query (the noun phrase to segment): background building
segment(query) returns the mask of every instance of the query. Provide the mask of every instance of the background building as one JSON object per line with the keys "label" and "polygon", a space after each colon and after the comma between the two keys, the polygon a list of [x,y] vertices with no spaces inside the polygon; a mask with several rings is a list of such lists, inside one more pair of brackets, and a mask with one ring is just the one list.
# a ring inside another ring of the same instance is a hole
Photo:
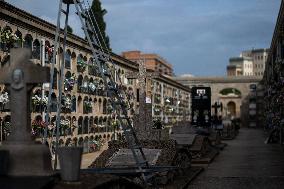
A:
{"label": "background building", "polygon": [[229,61],[230,62],[228,66],[227,67],[227,75],[230,76],[252,76],[253,74],[253,63],[251,58],[249,57],[232,57],[234,58],[230,58]]}
{"label": "background building", "polygon": [[144,54],[139,51],[128,51],[126,52],[122,52],[122,56],[127,59],[132,61],[136,62],[139,60],[141,60],[145,61],[145,64],[147,68],[160,73],[164,75],[172,76],[174,75],[172,65],[168,63],[165,59],[156,54]]}
{"label": "background building", "polygon": [[[261,77],[251,76],[240,76],[236,77],[179,77],[173,78],[177,81],[189,87],[189,88],[201,86],[204,87],[211,87],[211,104],[213,105],[217,102],[222,103],[223,109],[222,116],[232,118],[241,118],[242,126],[256,126],[255,122],[256,112],[255,114],[256,102],[256,88],[259,81],[261,81]],[[211,116],[214,110],[212,107]]]}
{"label": "background building", "polygon": [[229,64],[227,67],[227,76],[263,76],[265,68],[265,64],[269,50],[270,49],[253,49],[251,50],[243,51],[240,55],[239,57],[233,57],[229,59]]}

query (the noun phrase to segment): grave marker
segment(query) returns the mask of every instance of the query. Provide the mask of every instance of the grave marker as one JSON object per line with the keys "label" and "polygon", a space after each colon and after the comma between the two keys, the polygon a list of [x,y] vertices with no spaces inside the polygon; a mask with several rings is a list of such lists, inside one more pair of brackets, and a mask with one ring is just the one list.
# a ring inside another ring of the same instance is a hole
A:
{"label": "grave marker", "polygon": [[136,132],[139,139],[149,139],[154,137],[151,137],[152,132],[151,130],[153,125],[152,118],[152,104],[150,103],[146,103],[146,81],[149,77],[149,79],[154,78],[156,78],[160,75],[157,73],[147,73],[147,70],[144,61],[139,60],[139,72],[137,73],[127,73],[126,76],[129,79],[138,79],[139,93],[139,114],[134,116],[134,127]]}
{"label": "grave marker", "polygon": [[30,52],[28,49],[11,49],[11,62],[9,67],[0,68],[0,83],[7,84],[10,91],[10,101],[12,133],[0,149],[9,151],[9,156],[8,175],[15,176],[47,176],[52,174],[49,148],[45,145],[39,144],[35,144],[31,137],[30,101],[32,88],[39,83],[49,82],[49,68],[45,68],[34,64],[29,60]]}

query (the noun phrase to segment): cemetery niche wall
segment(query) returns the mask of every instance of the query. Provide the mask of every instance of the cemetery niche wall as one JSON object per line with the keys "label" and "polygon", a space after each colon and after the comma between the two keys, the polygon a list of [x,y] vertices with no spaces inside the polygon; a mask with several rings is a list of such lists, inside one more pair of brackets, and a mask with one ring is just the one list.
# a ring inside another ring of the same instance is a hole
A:
{"label": "cemetery niche wall", "polygon": [[284,32],[283,25],[284,17],[283,10],[284,6],[282,2],[271,42],[270,50],[268,56],[267,60],[263,79],[260,86],[257,87],[258,94],[257,102],[261,105],[263,110],[258,116],[264,124],[263,125],[265,129],[270,132],[269,136],[266,141],[268,143],[278,143],[283,144],[283,135],[284,113],[283,108],[284,102],[284,98],[283,94],[284,90],[284,42]]}
{"label": "cemetery niche wall", "polygon": [[[68,34],[67,41],[67,49],[64,54],[66,62],[62,62],[62,47],[59,48],[59,52],[56,56],[55,72],[54,76],[53,91],[48,91],[48,85],[38,86],[33,90],[30,104],[32,112],[31,117],[32,133],[35,138],[42,139],[44,127],[48,127],[48,141],[51,148],[54,144],[54,133],[57,107],[59,75],[59,65],[63,63],[65,67],[65,75],[63,97],[61,102],[62,106],[61,112],[60,135],[59,146],[84,146],[84,153],[93,152],[99,150],[101,146],[111,139],[118,139],[122,138],[121,130],[116,119],[117,115],[112,111],[109,100],[108,94],[103,85],[102,78],[100,78],[90,50],[85,40],[73,34]],[[1,43],[0,53],[1,69],[5,67],[9,64],[10,48],[15,47],[24,47],[29,49],[31,53],[31,59],[33,63],[43,66],[50,67],[53,51],[55,26],[18,8],[11,5],[6,2],[1,1],[0,25],[1,33]],[[164,125],[170,127],[176,122],[183,119],[182,112],[187,112],[187,118],[189,121],[190,96],[190,92],[188,88],[160,74],[157,78],[147,79],[146,90],[146,95],[151,99],[152,105],[150,112],[152,112],[153,119],[160,119]],[[120,87],[127,91],[131,101],[128,113],[131,118],[139,107],[139,88],[137,79],[129,79],[125,76],[127,72],[137,72],[139,67],[137,63],[131,62],[113,53],[111,55],[115,65],[109,65],[115,74],[117,80],[123,81]],[[10,92],[4,85],[0,85],[0,103],[1,141],[6,140],[11,133],[10,104]],[[51,92],[51,109],[50,124],[46,125],[43,112],[47,107],[47,97],[49,92]]]}

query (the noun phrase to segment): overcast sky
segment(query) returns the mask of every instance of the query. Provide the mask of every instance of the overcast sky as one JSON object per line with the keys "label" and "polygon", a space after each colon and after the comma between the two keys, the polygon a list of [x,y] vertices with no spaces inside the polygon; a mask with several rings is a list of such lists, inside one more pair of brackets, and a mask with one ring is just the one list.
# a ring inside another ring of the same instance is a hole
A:
{"label": "overcast sky", "polygon": [[[108,12],[105,16],[105,20],[107,24],[107,34],[109,35],[111,47],[115,53],[119,54],[123,51],[134,50],[139,50],[149,53],[156,53],[163,57],[173,65],[176,75],[185,74],[192,74],[196,76],[214,76],[226,74],[226,66],[230,57],[239,55],[241,51],[253,48],[269,48],[279,9],[281,0],[101,0],[103,6]],[[59,0],[5,0],[8,2],[50,22],[55,23],[58,9],[58,4]],[[79,20],[73,13],[70,19],[70,23],[75,33],[82,36],[81,26]]]}

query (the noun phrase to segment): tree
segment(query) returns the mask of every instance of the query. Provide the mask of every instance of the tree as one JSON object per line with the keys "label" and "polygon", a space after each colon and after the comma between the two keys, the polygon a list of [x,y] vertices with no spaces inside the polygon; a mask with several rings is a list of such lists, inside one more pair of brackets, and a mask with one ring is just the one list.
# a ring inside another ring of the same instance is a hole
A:
{"label": "tree", "polygon": [[72,34],[73,32],[73,30],[71,26],[67,25],[67,32]]}
{"label": "tree", "polygon": [[102,9],[100,0],[93,0],[91,7],[92,12],[90,12],[91,17],[92,15],[92,20],[94,24],[100,42],[104,49],[105,48],[111,50],[110,47],[109,38],[106,34],[106,24],[104,21],[104,15],[108,12],[104,9]]}

